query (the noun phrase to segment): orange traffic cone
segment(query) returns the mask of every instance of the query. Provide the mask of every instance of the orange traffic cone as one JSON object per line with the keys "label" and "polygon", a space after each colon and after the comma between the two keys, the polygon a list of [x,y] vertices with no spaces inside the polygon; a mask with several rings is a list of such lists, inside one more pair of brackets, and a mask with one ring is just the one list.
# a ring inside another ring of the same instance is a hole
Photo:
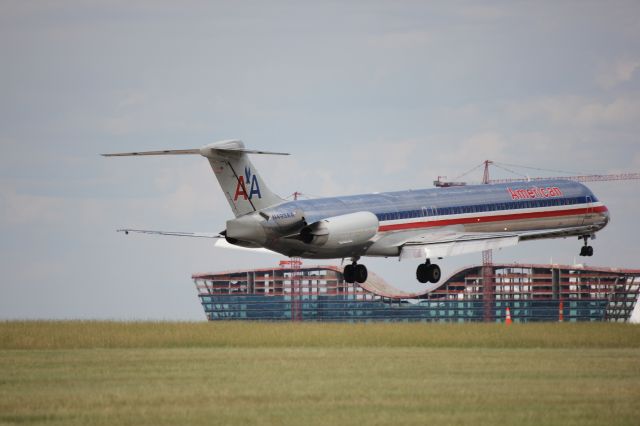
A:
{"label": "orange traffic cone", "polygon": [[506,309],[506,319],[505,323],[506,325],[510,325],[512,323],[511,312],[510,314],[510,309],[508,306]]}
{"label": "orange traffic cone", "polygon": [[559,304],[559,322],[563,322],[563,301],[561,300]]}

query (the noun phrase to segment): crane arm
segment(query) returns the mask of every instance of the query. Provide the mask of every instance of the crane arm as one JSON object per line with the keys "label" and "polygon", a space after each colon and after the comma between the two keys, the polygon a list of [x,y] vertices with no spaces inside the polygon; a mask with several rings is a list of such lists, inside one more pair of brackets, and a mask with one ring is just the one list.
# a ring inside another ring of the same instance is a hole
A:
{"label": "crane arm", "polygon": [[593,175],[571,176],[548,177],[522,178],[494,179],[489,180],[490,183],[504,183],[536,181],[549,180],[567,180],[579,182],[613,181],[628,180],[640,180],[640,173],[624,173],[620,174],[603,174],[605,175],[597,174]]}

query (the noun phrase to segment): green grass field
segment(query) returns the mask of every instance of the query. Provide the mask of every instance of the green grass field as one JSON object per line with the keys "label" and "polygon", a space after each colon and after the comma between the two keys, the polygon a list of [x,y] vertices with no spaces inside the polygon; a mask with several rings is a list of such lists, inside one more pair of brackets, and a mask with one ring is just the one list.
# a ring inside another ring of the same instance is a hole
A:
{"label": "green grass field", "polygon": [[0,424],[165,425],[194,424],[323,424],[436,424],[508,424],[529,425],[640,424],[640,326],[616,324],[465,324],[316,324],[41,322],[0,322]]}

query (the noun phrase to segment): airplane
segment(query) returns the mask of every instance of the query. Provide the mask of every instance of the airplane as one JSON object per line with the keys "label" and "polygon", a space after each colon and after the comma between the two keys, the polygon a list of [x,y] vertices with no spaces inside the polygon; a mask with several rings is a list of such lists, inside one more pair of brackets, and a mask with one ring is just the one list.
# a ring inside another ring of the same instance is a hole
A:
{"label": "airplane", "polygon": [[426,259],[417,267],[416,278],[421,283],[437,283],[441,276],[440,267],[431,261],[457,255],[512,246],[527,240],[576,237],[584,241],[579,255],[592,256],[594,251],[588,240],[609,223],[610,217],[607,207],[583,184],[565,180],[554,180],[505,184],[491,184],[378,193],[288,201],[273,193],[250,160],[248,154],[269,155],[290,155],[283,153],[247,149],[241,140],[226,140],[191,149],[101,154],[107,157],[173,155],[201,155],[207,159],[235,216],[226,222],[226,229],[219,233],[177,232],[124,229],[118,231],[189,237],[213,238],[231,247],[268,250],[290,257],[317,259],[351,259],[344,269],[344,281],[364,283],[369,275],[366,266],[358,262],[363,257],[393,257]]}

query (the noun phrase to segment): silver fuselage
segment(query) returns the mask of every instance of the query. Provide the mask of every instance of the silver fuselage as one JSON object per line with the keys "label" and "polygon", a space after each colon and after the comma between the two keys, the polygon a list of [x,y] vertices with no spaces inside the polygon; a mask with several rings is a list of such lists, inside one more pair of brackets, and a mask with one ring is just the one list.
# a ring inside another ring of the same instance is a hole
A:
{"label": "silver fuselage", "polygon": [[[579,183],[565,180],[550,180],[512,184],[497,184],[415,190],[292,201],[283,203],[237,219],[238,225],[260,245],[287,256],[298,256],[308,258],[331,258],[373,256],[399,256],[401,243],[415,236],[445,230],[456,232],[509,232],[558,229],[589,226],[589,232],[595,232],[603,228],[609,221],[608,210],[587,187]],[[356,212],[371,212],[378,218],[379,224],[376,235],[365,244],[340,248],[315,246],[290,237],[300,230],[302,220],[306,224]],[[581,230],[574,235],[582,235],[585,231]]]}

